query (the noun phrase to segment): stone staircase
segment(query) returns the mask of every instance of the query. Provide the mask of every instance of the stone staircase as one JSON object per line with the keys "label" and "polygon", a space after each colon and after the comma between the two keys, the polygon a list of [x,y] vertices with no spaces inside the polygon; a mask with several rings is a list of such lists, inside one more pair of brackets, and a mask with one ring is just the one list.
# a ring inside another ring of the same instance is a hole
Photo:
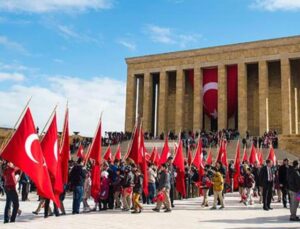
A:
{"label": "stone staircase", "polygon": [[[281,161],[285,158],[289,158],[290,160],[294,160],[299,158],[299,155],[297,158],[297,153],[290,153],[286,150],[281,148],[282,149],[275,149],[275,153],[277,157],[278,160]],[[145,145],[148,152],[151,153],[154,146],[157,148],[159,153],[161,153],[164,143],[164,141],[158,140],[148,140],[150,141],[145,141]],[[228,160],[234,160],[236,151],[237,140],[233,140],[228,143],[227,148],[227,152]],[[124,141],[121,145],[120,144],[121,148],[122,155],[125,155],[127,151],[129,143],[129,141]],[[171,150],[172,154],[174,154],[174,146],[177,141],[173,141],[169,140],[169,146]],[[269,153],[269,149],[262,149],[263,157],[265,159],[266,159]],[[218,150],[217,148],[212,148],[213,161],[216,158]],[[116,152],[117,146],[115,145],[116,146],[111,146],[111,147],[113,154]],[[247,145],[247,152],[249,156],[250,154],[250,149],[251,145]],[[240,153],[242,158],[243,152],[242,146],[241,145],[241,149]],[[103,147],[103,151],[102,151],[104,155],[104,153],[107,147]],[[300,148],[300,143],[298,144],[299,148]],[[204,150],[208,151],[208,148]]]}

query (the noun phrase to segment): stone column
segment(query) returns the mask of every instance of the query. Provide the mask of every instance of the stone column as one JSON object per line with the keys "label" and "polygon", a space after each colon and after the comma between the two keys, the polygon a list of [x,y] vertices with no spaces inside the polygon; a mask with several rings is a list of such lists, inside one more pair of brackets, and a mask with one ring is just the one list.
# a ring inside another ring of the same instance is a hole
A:
{"label": "stone column", "polygon": [[268,65],[266,61],[259,61],[259,77],[258,75],[259,83],[259,135],[262,136],[266,130],[267,128],[267,120],[266,115],[267,117],[266,110],[266,100],[268,97]]}
{"label": "stone column", "polygon": [[248,121],[247,112],[247,79],[246,64],[244,63],[239,63],[238,66],[238,129],[242,137],[244,135],[248,128],[247,119]]}
{"label": "stone column", "polygon": [[125,121],[125,131],[132,132],[135,124],[136,98],[136,78],[134,74],[128,69],[127,76],[126,95],[126,102]]}
{"label": "stone column", "polygon": [[291,71],[290,62],[288,58],[282,58],[281,61],[281,94],[282,102],[281,100],[282,106],[282,134],[287,135],[292,133],[292,129],[291,110]]}
{"label": "stone column", "polygon": [[225,129],[227,128],[227,83],[226,66],[222,64],[218,66],[218,130]]}
{"label": "stone column", "polygon": [[144,85],[143,104],[143,118],[142,123],[143,121],[143,126],[144,132],[152,132],[152,97],[153,91],[152,78],[150,73],[149,72],[145,72],[144,77]]}
{"label": "stone column", "polygon": [[183,72],[182,68],[178,68],[176,74],[176,103],[175,122],[175,134],[177,134],[184,129],[183,124],[183,109],[184,103],[183,105],[184,100],[185,82],[184,72]]}
{"label": "stone column", "polygon": [[193,96],[194,100],[193,104],[194,108],[193,121],[193,128],[194,132],[201,130],[203,127],[203,98],[202,91],[203,77],[202,70],[199,66],[195,66],[194,69],[194,92],[193,90],[194,95]]}
{"label": "stone column", "polygon": [[166,122],[168,121],[166,120],[167,114],[167,106],[168,86],[168,73],[164,69],[160,72],[159,85],[159,89],[158,116],[158,135],[160,135],[163,131],[165,135],[168,133]]}

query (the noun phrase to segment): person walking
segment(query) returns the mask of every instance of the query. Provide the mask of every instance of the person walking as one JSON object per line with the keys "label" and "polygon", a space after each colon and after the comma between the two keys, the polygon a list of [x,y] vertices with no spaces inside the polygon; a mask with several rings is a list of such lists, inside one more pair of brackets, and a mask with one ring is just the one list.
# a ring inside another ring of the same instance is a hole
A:
{"label": "person walking", "polygon": [[244,203],[246,206],[250,204],[251,205],[253,205],[252,194],[253,196],[253,189],[255,186],[255,180],[254,176],[251,171],[251,169],[249,166],[246,170],[244,186],[245,186],[246,194],[246,200],[245,198]]}
{"label": "person walking", "polygon": [[[3,169],[4,187],[6,195],[6,202],[4,212],[4,223],[15,222],[16,217],[19,209],[19,204],[18,195],[16,190],[16,186],[17,182],[15,178],[15,173],[17,169],[13,164],[9,162],[3,165]],[[11,202],[13,205],[13,210],[11,215],[9,218],[9,210],[11,206]]]}
{"label": "person walking", "polygon": [[149,194],[147,198],[147,204],[153,203],[153,199],[156,195],[156,183],[157,173],[154,167],[154,164],[152,163],[149,164],[148,173],[148,188]]}
{"label": "person walking", "polygon": [[124,173],[124,177],[122,181],[122,189],[123,189],[122,193],[123,211],[129,211],[131,207],[131,201],[133,182],[134,180],[133,175],[131,171],[131,165],[130,167],[129,165],[125,167]]}
{"label": "person walking", "polygon": [[289,198],[288,185],[288,177],[289,165],[289,161],[286,157],[283,161],[283,163],[279,168],[278,173],[279,171],[279,183],[281,191],[282,197],[283,208],[287,208],[287,203]]}
{"label": "person walking", "polygon": [[157,204],[155,208],[151,210],[158,212],[160,211],[162,204],[164,204],[166,208],[165,212],[170,212],[172,211],[171,208],[170,191],[171,187],[170,174],[168,170],[168,166],[167,164],[163,164],[161,167],[161,171],[159,179],[158,189],[158,193],[162,193],[163,197],[164,196],[163,200],[157,200]]}
{"label": "person walking", "polygon": [[292,166],[288,172],[288,186],[290,197],[290,213],[291,213],[290,217],[290,221],[300,221],[300,219],[297,215],[297,210],[299,206],[299,201],[296,196],[300,194],[300,177],[299,164],[297,160],[294,160]]}
{"label": "person walking", "polygon": [[133,196],[133,205],[134,211],[133,209],[132,213],[141,213],[141,212],[143,208],[139,201],[141,196],[143,192],[143,176],[139,170],[140,169],[136,169],[134,175],[134,179]]}
{"label": "person walking", "polygon": [[274,209],[272,208],[271,207],[272,192],[274,177],[273,178],[272,166],[273,164],[271,160],[266,160],[266,165],[262,167],[259,175],[260,177],[260,183],[263,189],[263,194],[262,192],[263,198],[263,209],[267,211],[270,210]]}
{"label": "person walking", "polygon": [[80,208],[80,204],[82,200],[83,192],[83,187],[85,176],[85,175],[82,164],[82,160],[80,157],[77,161],[77,163],[72,169],[70,173],[70,180],[71,186],[73,190],[73,199],[72,210],[72,214],[79,214]]}
{"label": "person walking", "polygon": [[218,200],[219,199],[221,205],[220,209],[222,209],[226,206],[224,206],[224,202],[222,193],[224,188],[224,182],[223,177],[221,173],[217,171],[213,171],[213,175],[212,179],[213,189],[214,196],[213,207],[210,209],[214,210],[218,208],[216,208]]}

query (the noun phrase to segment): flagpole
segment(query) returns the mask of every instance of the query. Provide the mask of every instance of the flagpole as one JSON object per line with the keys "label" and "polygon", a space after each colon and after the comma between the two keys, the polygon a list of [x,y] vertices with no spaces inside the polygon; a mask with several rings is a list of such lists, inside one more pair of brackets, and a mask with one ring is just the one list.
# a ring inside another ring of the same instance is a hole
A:
{"label": "flagpole", "polygon": [[20,121],[23,117],[25,113],[25,112],[27,109],[32,98],[32,95],[27,102],[19,117],[14,126],[7,136],[3,141],[0,148],[0,156],[2,153],[2,151],[6,146],[9,141],[12,137],[15,132],[15,130]]}
{"label": "flagpole", "polygon": [[41,132],[40,136],[39,137],[41,138],[41,142],[44,136],[42,136],[43,133],[50,122],[50,120],[52,120],[56,111],[58,104],[56,104],[50,116]]}

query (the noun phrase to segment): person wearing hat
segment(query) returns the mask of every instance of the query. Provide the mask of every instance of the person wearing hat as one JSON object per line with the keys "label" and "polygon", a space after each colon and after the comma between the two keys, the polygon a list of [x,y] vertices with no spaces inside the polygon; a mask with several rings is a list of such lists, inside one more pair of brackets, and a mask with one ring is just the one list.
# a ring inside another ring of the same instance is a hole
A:
{"label": "person wearing hat", "polygon": [[129,211],[131,207],[131,200],[133,183],[134,180],[132,171],[131,170],[131,166],[129,165],[127,165],[124,170],[124,177],[122,183],[122,189],[123,189],[122,193],[122,197],[123,211]]}
{"label": "person wearing hat", "polygon": [[292,167],[289,168],[288,173],[288,186],[290,197],[290,213],[291,213],[290,217],[290,221],[300,221],[300,219],[297,215],[297,209],[299,206],[299,199],[297,199],[297,195],[299,195],[300,193],[300,179],[299,164],[297,160],[296,159],[293,163]]}
{"label": "person wearing hat", "polygon": [[282,197],[283,207],[286,208],[287,208],[287,195],[289,198],[288,189],[288,184],[287,180],[288,172],[290,166],[289,165],[289,161],[286,157],[283,161],[282,165],[280,166],[278,171],[279,175],[278,174],[280,189],[281,189]]}

